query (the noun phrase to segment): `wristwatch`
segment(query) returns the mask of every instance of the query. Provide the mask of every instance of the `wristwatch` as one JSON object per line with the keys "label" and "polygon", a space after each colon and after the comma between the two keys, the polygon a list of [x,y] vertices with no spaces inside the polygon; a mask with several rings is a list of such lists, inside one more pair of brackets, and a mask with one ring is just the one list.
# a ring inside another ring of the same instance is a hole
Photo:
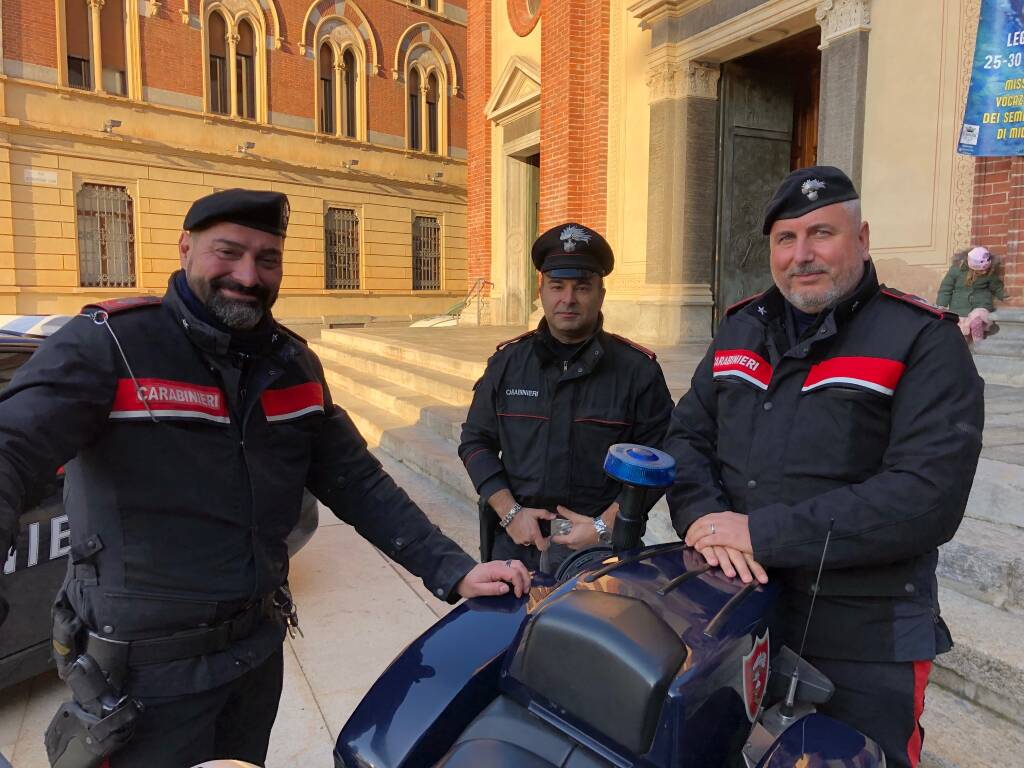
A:
{"label": "wristwatch", "polygon": [[515,502],[507,514],[500,520],[499,525],[504,530],[513,520],[518,513],[522,510],[522,506],[517,502]]}
{"label": "wristwatch", "polygon": [[608,528],[602,517],[598,516],[593,519],[594,527],[597,533],[599,542],[603,544],[611,543],[611,532]]}

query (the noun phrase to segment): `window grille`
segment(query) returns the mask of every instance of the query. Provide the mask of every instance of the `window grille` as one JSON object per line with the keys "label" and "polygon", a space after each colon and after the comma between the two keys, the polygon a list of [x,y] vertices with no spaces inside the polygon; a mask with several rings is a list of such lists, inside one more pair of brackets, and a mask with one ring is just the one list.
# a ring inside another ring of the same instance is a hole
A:
{"label": "window grille", "polygon": [[134,253],[134,233],[133,202],[125,187],[85,183],[77,195],[77,224],[81,286],[88,287],[123,288],[136,286],[136,277]]}
{"label": "window grille", "polygon": [[415,216],[413,224],[413,290],[440,290],[441,286],[440,273],[441,251],[440,246],[440,225],[437,217]]}
{"label": "window grille", "polygon": [[325,219],[325,272],[327,289],[339,289],[356,290],[360,288],[359,262],[360,260],[359,219],[354,209],[330,208]]}

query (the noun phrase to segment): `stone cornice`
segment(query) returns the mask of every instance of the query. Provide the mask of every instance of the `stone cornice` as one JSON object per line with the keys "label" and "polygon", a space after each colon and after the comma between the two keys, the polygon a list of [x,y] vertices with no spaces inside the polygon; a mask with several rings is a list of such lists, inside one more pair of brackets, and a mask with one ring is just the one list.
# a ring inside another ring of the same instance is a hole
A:
{"label": "stone cornice", "polygon": [[640,0],[627,8],[634,17],[639,19],[643,28],[648,28],[662,19],[682,16],[697,7],[707,4],[711,0]]}
{"label": "stone cornice", "polygon": [[822,0],[815,11],[815,18],[822,30],[822,49],[826,48],[831,42],[845,35],[855,32],[870,31],[871,27],[871,0]]}
{"label": "stone cornice", "polygon": [[717,99],[720,70],[717,65],[675,59],[670,56],[651,63],[647,71],[647,83],[650,90],[650,99],[652,103],[666,99],[696,98]]}

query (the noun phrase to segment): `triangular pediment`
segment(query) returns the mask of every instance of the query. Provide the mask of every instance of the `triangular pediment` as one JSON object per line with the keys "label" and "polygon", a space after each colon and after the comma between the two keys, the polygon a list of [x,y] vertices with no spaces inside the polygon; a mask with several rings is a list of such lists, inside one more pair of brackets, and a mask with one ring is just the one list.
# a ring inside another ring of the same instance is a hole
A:
{"label": "triangular pediment", "polygon": [[535,107],[540,101],[540,71],[538,66],[521,56],[513,56],[508,61],[494,88],[490,99],[485,107],[485,114],[488,119],[499,124],[506,122]]}

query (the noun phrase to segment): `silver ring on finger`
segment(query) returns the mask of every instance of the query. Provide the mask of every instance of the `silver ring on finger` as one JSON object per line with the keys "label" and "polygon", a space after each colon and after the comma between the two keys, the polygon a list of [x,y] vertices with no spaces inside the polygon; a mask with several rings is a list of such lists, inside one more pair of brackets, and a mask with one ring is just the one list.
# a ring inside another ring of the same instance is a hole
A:
{"label": "silver ring on finger", "polygon": [[712,522],[710,525],[710,529],[711,535],[715,535],[716,531],[716,528],[715,523]]}
{"label": "silver ring on finger", "polygon": [[507,559],[504,564],[507,568],[511,569],[512,567],[512,559]]}

